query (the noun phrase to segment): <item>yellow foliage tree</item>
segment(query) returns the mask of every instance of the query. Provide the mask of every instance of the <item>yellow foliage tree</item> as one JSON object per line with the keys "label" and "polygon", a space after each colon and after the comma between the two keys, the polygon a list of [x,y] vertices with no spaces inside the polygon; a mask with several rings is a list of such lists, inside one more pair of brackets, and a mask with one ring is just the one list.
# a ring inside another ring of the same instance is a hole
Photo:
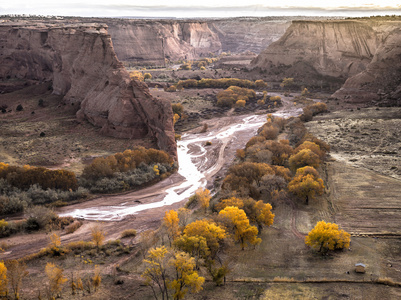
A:
{"label": "yellow foliage tree", "polygon": [[220,211],[221,210],[222,210],[228,206],[232,206],[237,207],[241,209],[244,207],[244,203],[243,200],[235,197],[232,197],[227,199],[223,199],[216,205],[216,209]]}
{"label": "yellow foliage tree", "polygon": [[67,281],[67,279],[63,274],[63,269],[59,268],[55,264],[48,262],[45,268],[45,272],[48,278],[49,284],[48,289],[49,287],[49,295],[54,298],[55,298],[55,296],[60,294],[62,289],[63,284]]}
{"label": "yellow foliage tree", "polygon": [[175,270],[175,278],[170,284],[170,288],[173,289],[173,296],[174,300],[178,300],[183,299],[188,291],[195,293],[199,292],[202,288],[205,278],[198,275],[198,273],[194,270],[195,266],[194,258],[189,256],[186,252],[179,252],[174,255],[174,258],[170,260],[170,264],[172,265]]}
{"label": "yellow foliage tree", "polygon": [[196,262],[196,267],[199,268],[199,263],[200,259],[206,260],[210,257],[211,253],[209,247],[208,247],[206,238],[201,236],[189,236],[185,234],[182,235],[174,241],[174,246],[178,249],[187,253],[194,257]]}
{"label": "yellow foliage tree", "polygon": [[200,204],[201,204],[201,207],[204,208],[205,212],[206,213],[208,206],[209,208],[210,198],[211,200],[210,192],[208,189],[204,189],[200,188],[196,191],[196,195]]}
{"label": "yellow foliage tree", "polygon": [[225,230],[212,221],[204,219],[202,220],[198,220],[191,223],[186,226],[184,230],[184,235],[191,236],[197,236],[205,238],[209,249],[211,258],[214,259],[221,245],[220,243],[225,237],[226,239],[226,234]]}
{"label": "yellow foliage tree", "polygon": [[165,246],[150,249],[146,258],[144,261],[146,267],[144,271],[141,276],[145,279],[145,283],[151,287],[155,297],[157,300],[156,292],[154,289],[153,284],[157,285],[160,291],[163,300],[165,299],[168,300],[169,295],[168,291],[167,280],[168,282],[167,273],[167,269],[166,256],[169,252]]}
{"label": "yellow foliage tree", "polygon": [[334,223],[327,223],[324,221],[319,221],[316,225],[309,233],[305,240],[306,245],[310,246],[314,249],[324,253],[330,250],[348,248],[350,244],[350,234],[343,230],[339,230],[338,225]]}
{"label": "yellow foliage tree", "polygon": [[0,295],[8,296],[8,282],[7,273],[7,269],[3,261],[1,261],[0,264]]}
{"label": "yellow foliage tree", "polygon": [[163,224],[167,231],[167,234],[171,244],[179,235],[180,234],[179,223],[178,213],[174,210],[170,210],[170,211],[165,212],[165,215],[163,219]]}
{"label": "yellow foliage tree", "polygon": [[[322,179],[317,177],[316,175],[309,171],[314,170],[312,167],[299,168],[293,180],[288,184],[288,188],[290,192],[294,194],[300,198],[305,200],[305,202],[307,205],[310,199],[314,199],[316,195],[322,195],[324,190],[324,184]],[[316,170],[315,171],[317,174]]]}
{"label": "yellow foliage tree", "polygon": [[105,239],[105,233],[103,229],[97,224],[91,228],[91,232],[92,240],[95,245],[98,249],[102,246]]}
{"label": "yellow foliage tree", "polygon": [[239,242],[243,251],[246,244],[256,245],[260,243],[261,239],[257,237],[258,231],[255,226],[251,226],[244,210],[232,206],[228,206],[219,212],[219,215],[228,228],[234,233],[234,239]]}

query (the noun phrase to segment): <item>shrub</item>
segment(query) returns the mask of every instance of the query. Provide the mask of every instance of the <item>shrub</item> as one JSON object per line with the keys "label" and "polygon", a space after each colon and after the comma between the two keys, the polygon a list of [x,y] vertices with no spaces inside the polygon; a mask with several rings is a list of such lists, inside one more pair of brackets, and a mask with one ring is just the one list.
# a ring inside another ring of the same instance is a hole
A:
{"label": "shrub", "polygon": [[133,71],[129,73],[129,77],[133,80],[144,81],[144,74],[143,76],[142,72],[138,71]]}
{"label": "shrub", "polygon": [[58,217],[54,212],[54,211],[50,209],[43,206],[33,206],[27,211],[27,215],[28,217],[26,226],[28,230],[37,230],[45,228],[48,225],[58,218]]}
{"label": "shrub", "polygon": [[176,104],[172,104],[172,109],[174,114],[178,114],[181,118],[183,111],[184,113],[184,108],[182,104],[180,103],[174,103]]}
{"label": "shrub", "polygon": [[16,111],[22,111],[23,110],[23,106],[20,104],[16,107]]}
{"label": "shrub", "polygon": [[82,251],[80,252],[87,250],[93,249],[95,246],[92,242],[80,241],[77,241],[73,242],[69,242],[65,247],[70,250],[75,251]]}
{"label": "shrub", "polygon": [[131,237],[135,237],[137,235],[137,231],[134,229],[126,229],[128,230],[124,230],[121,235],[121,238]]}
{"label": "shrub", "polygon": [[65,228],[66,233],[69,234],[73,233],[77,230],[82,226],[82,222],[77,220],[76,220]]}
{"label": "shrub", "polygon": [[171,85],[170,87],[165,88],[165,91],[168,92],[176,92],[177,91],[177,87],[175,85]]}

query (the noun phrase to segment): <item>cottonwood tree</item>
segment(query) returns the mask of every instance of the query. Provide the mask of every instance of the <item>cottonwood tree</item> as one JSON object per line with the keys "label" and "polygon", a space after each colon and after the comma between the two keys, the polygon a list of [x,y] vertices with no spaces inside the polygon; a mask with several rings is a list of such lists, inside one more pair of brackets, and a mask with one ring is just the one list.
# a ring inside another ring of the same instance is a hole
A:
{"label": "cottonwood tree", "polygon": [[297,172],[294,178],[288,185],[288,190],[295,195],[301,199],[305,200],[305,202],[308,206],[309,199],[314,199],[316,195],[322,195],[324,191],[324,187],[323,180],[317,176],[316,177],[317,171],[312,167],[305,167],[297,170]]}
{"label": "cottonwood tree", "polygon": [[94,243],[98,250],[99,250],[101,246],[102,246],[105,239],[105,233],[103,229],[103,227],[102,229],[98,223],[91,228],[91,234],[93,243]]}
{"label": "cottonwood tree", "polygon": [[272,207],[269,203],[264,203],[262,200],[256,201],[254,199],[250,198],[244,200],[232,197],[228,199],[223,199],[216,207],[221,210],[225,209],[227,207],[231,206],[236,207],[239,209],[243,209],[250,223],[257,224],[259,233],[263,229],[263,225],[270,226],[273,224],[275,214],[271,213]]}
{"label": "cottonwood tree", "polygon": [[227,235],[225,230],[214,222],[209,220],[204,219],[202,220],[198,220],[191,223],[186,226],[184,230],[184,235],[191,236],[200,236],[205,238],[209,249],[211,254],[210,255],[213,260],[220,249],[222,240],[226,238]]}
{"label": "cottonwood tree", "polygon": [[188,291],[192,293],[196,293],[200,291],[205,280],[205,278],[198,275],[198,273],[194,270],[195,266],[194,258],[189,256],[186,252],[179,252],[173,255],[175,256],[168,262],[173,266],[175,275],[174,280],[172,280],[170,284],[170,288],[173,289],[173,296],[174,300],[179,300],[184,298]]}
{"label": "cottonwood tree", "polygon": [[7,269],[4,263],[5,262],[0,262],[0,296],[7,296],[8,294],[8,282],[7,273]]}
{"label": "cottonwood tree", "polygon": [[289,164],[291,169],[295,171],[299,168],[307,166],[312,166],[310,167],[318,168],[321,162],[319,156],[310,149],[305,148],[301,150],[297,153],[293,155],[289,158]]}
{"label": "cottonwood tree", "polygon": [[179,226],[179,221],[178,214],[175,210],[171,210],[166,212],[165,211],[165,215],[163,219],[163,226],[166,228],[168,237],[171,245],[172,242],[178,237],[180,233]]}
{"label": "cottonwood tree", "polygon": [[222,221],[233,234],[234,240],[240,242],[241,248],[243,251],[246,244],[255,245],[259,244],[261,241],[261,239],[257,237],[258,233],[258,229],[254,226],[251,226],[244,210],[232,206],[228,206],[219,212],[219,216]]}
{"label": "cottonwood tree", "polygon": [[350,234],[344,231],[339,229],[338,225],[334,223],[327,223],[324,221],[319,221],[316,225],[309,233],[305,239],[305,243],[312,248],[322,253],[325,253],[330,250],[348,248],[350,244]]}
{"label": "cottonwood tree", "polygon": [[50,298],[52,299],[56,297],[56,296],[60,296],[61,291],[64,284],[68,279],[63,275],[63,269],[59,267],[52,263],[48,262],[45,268],[45,272],[48,278],[48,293]]}
{"label": "cottonwood tree", "polygon": [[22,280],[29,274],[26,264],[22,263],[17,260],[11,260],[7,262],[7,276],[12,290],[14,295],[14,299],[20,299],[19,297]]}
{"label": "cottonwood tree", "polygon": [[201,206],[205,211],[205,214],[207,211],[208,206],[209,208],[210,198],[211,200],[210,192],[208,189],[204,189],[200,188],[196,191],[196,195]]}
{"label": "cottonwood tree", "polygon": [[163,246],[161,247],[153,248],[149,250],[147,257],[144,261],[146,267],[144,271],[141,276],[145,279],[145,283],[150,286],[153,292],[155,299],[158,299],[154,285],[158,286],[162,299],[163,300],[168,300],[169,295],[167,283],[168,282],[167,267],[167,256],[168,252],[167,247]]}

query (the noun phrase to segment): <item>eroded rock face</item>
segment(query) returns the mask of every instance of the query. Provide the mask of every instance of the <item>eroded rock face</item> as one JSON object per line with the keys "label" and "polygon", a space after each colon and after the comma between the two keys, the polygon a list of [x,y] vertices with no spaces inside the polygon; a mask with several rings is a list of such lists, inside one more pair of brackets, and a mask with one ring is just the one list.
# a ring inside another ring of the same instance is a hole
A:
{"label": "eroded rock face", "polygon": [[348,102],[361,102],[365,103],[389,101],[389,104],[400,105],[401,85],[401,22],[397,21],[345,20],[328,20],[324,21],[294,21],[283,36],[276,42],[272,44],[251,62],[252,67],[260,69],[275,75],[279,81],[284,77],[293,77],[299,82],[304,84],[317,85],[319,81],[346,83],[332,96],[339,99],[343,99]]}
{"label": "eroded rock face", "polygon": [[[363,22],[342,20],[333,20],[331,21],[294,21],[283,36],[276,42],[272,44],[260,54],[257,58],[252,61],[251,66],[266,70],[275,69],[283,73],[300,77],[319,75],[345,79],[364,70],[366,66],[372,59],[377,47],[378,42],[374,30]],[[297,68],[297,65],[306,66],[303,68]]]}
{"label": "eroded rock face", "polygon": [[197,59],[201,57],[210,57],[210,53],[217,54],[224,52],[241,53],[247,51],[258,53],[283,35],[290,23],[288,18],[279,19],[265,18],[232,18],[234,19],[198,20],[135,20],[99,19],[99,21],[107,23],[113,40],[113,44],[118,57],[122,61],[135,65],[152,65],[163,66],[165,58],[172,61]]}
{"label": "eroded rock face", "polygon": [[176,144],[174,138],[173,117],[170,103],[164,100],[154,99],[150,94],[146,85],[131,80],[128,73],[116,56],[106,24],[72,24],[68,25],[16,23],[4,22],[0,27],[0,78],[19,78],[53,82],[53,92],[64,96],[64,101],[68,103],[80,103],[80,108],[76,116],[81,120],[87,120],[93,124],[100,127],[102,133],[121,138],[134,138],[155,137],[160,148],[176,156]]}
{"label": "eroded rock face", "polygon": [[387,26],[379,26],[377,32],[381,37],[381,42],[373,58],[364,71],[349,78],[345,83],[342,88],[332,96],[339,99],[345,99],[350,102],[359,103],[373,102],[399,106],[401,105],[401,23],[397,24],[387,24]]}
{"label": "eroded rock face", "polygon": [[221,50],[221,43],[216,33],[212,32],[206,22],[164,21],[124,20],[107,20],[109,31],[113,39],[114,46],[119,59],[137,65],[154,65],[163,66],[165,63],[165,58],[174,61],[185,59],[192,60],[202,56],[207,56],[210,52],[217,53]]}

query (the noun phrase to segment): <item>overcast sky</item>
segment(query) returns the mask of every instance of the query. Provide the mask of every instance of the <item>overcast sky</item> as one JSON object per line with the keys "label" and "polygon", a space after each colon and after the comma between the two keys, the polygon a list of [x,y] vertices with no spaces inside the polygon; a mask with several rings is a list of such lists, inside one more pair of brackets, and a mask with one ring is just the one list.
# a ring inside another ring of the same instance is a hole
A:
{"label": "overcast sky", "polygon": [[334,1],[316,0],[244,0],[240,1],[236,0],[225,1],[207,0],[194,1],[182,0],[148,0],[143,1],[131,0],[85,0],[81,1],[33,0],[0,0],[0,15],[9,14],[25,14],[66,16],[107,17],[129,16],[136,17],[222,17],[245,16],[266,16],[289,15],[314,15],[335,16],[339,15],[354,16],[385,14],[401,14],[401,0],[338,0]]}

